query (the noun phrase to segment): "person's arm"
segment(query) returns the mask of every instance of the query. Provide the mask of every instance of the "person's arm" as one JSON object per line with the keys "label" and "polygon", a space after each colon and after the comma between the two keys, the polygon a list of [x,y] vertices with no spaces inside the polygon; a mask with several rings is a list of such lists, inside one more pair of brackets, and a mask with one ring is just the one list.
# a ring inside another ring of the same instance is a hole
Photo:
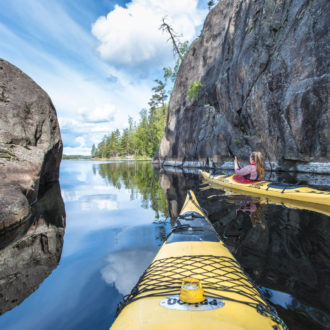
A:
{"label": "person's arm", "polygon": [[239,166],[237,157],[235,155],[234,160],[235,171],[240,169],[240,166]]}
{"label": "person's arm", "polygon": [[248,165],[246,166],[241,169],[237,168],[237,170],[235,165],[235,173],[241,176],[245,176],[249,174],[251,174],[252,170],[253,169],[251,165]]}

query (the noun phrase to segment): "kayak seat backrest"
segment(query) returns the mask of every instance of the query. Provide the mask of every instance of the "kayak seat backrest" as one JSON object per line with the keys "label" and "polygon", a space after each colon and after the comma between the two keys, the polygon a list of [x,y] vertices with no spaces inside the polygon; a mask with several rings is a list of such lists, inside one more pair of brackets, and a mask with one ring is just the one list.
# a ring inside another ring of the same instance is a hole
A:
{"label": "kayak seat backrest", "polygon": [[202,216],[196,212],[188,212],[183,215],[180,215],[175,223],[173,228],[177,227],[178,226],[180,227],[186,225],[193,227],[203,228],[206,230],[214,230],[212,225]]}
{"label": "kayak seat backrest", "polygon": [[247,179],[239,175],[236,174],[232,177],[235,182],[245,184],[251,184],[259,182],[262,182],[259,180],[255,180],[255,181]]}
{"label": "kayak seat backrest", "polygon": [[195,228],[193,229],[188,229],[184,230],[175,229],[171,232],[166,241],[166,244],[174,243],[179,242],[195,241],[204,242],[219,242],[219,237],[215,232],[202,229]]}
{"label": "kayak seat backrest", "polygon": [[291,184],[279,182],[273,182],[269,184],[268,183],[267,189],[270,188],[283,189],[287,190],[288,189],[295,189],[303,187],[304,186],[293,184]]}
{"label": "kayak seat backrest", "polygon": [[202,216],[196,212],[188,212],[184,214],[179,216],[170,233],[167,238],[166,243],[171,243],[185,241],[205,241],[218,242],[219,240],[218,235],[209,221],[208,221]]}

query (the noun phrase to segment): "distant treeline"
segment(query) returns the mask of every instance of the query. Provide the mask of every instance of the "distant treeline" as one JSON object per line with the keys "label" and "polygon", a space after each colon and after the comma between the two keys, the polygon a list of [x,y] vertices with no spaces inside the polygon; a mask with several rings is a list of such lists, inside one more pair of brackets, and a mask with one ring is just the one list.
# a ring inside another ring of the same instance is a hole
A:
{"label": "distant treeline", "polygon": [[147,157],[152,158],[155,154],[158,148],[165,129],[168,107],[166,100],[168,96],[165,91],[165,83],[159,80],[154,81],[158,84],[152,88],[154,93],[149,102],[149,109],[144,109],[140,111],[140,117],[138,123],[134,122],[130,116],[128,120],[129,127],[121,131],[117,129],[113,131],[108,135],[105,135],[102,140],[97,146],[93,145],[91,152],[91,156],[94,158],[107,158],[125,156],[132,156],[136,158],[141,157]]}
{"label": "distant treeline", "polygon": [[90,159],[91,158],[90,156],[80,155],[67,155],[63,154],[62,157],[62,159],[66,160],[70,159],[69,160],[86,159]]}

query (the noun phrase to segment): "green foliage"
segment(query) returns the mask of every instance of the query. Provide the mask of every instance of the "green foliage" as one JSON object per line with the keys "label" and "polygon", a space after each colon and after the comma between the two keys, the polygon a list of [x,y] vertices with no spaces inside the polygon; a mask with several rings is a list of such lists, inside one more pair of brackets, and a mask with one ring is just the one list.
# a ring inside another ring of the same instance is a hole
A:
{"label": "green foliage", "polygon": [[241,125],[240,128],[241,132],[245,135],[248,135],[248,133],[244,125]]}
{"label": "green foliage", "polygon": [[166,82],[169,78],[172,82],[175,82],[179,69],[180,66],[185,54],[186,54],[189,48],[189,43],[190,42],[186,41],[183,43],[179,43],[179,47],[180,55],[177,57],[175,65],[173,69],[170,67],[165,67],[163,68],[164,74],[164,78]]}
{"label": "green foliage", "polygon": [[168,96],[166,89],[168,81],[175,82],[180,65],[188,49],[188,40],[182,43],[177,36],[170,25],[164,19],[160,29],[169,34],[175,51],[176,61],[174,68],[168,67],[163,67],[163,74],[164,80],[155,80],[156,85],[152,89],[153,93],[148,104],[150,109],[143,109],[140,113],[140,118],[137,124],[129,116],[129,128],[122,131],[116,130],[103,137],[102,141],[96,146],[92,146],[91,155],[94,158],[106,158],[128,156],[134,156],[134,158],[145,157],[153,157],[157,151],[165,129],[168,110],[168,104],[166,103]]}
{"label": "green foliage", "polygon": [[236,138],[235,140],[234,138],[234,143],[238,145],[241,145],[242,144],[241,140]]}
{"label": "green foliage", "polygon": [[204,86],[201,83],[194,80],[190,85],[187,93],[189,101],[190,100],[194,100],[195,102],[198,98],[198,94],[200,87]]}
{"label": "green foliage", "polygon": [[120,189],[124,188],[129,191],[132,200],[139,198],[140,200],[142,194],[142,206],[145,208],[152,208],[156,214],[156,219],[162,219],[169,216],[166,204],[166,197],[162,190],[158,176],[149,162],[140,161],[142,162],[137,162],[105,164],[99,164],[96,169],[102,178],[106,179],[110,184]]}
{"label": "green foliage", "polygon": [[214,1],[208,1],[208,5],[209,11],[214,5]]}
{"label": "green foliage", "polygon": [[62,157],[63,160],[83,160],[90,159],[90,156],[78,155],[67,155],[63,154]]}
{"label": "green foliage", "polygon": [[210,1],[208,1],[207,6],[208,4],[208,9],[211,10],[216,4],[217,2],[218,4],[219,0],[214,1],[212,0]]}
{"label": "green foliage", "polygon": [[151,97],[149,103],[150,109],[141,109],[139,122],[136,124],[130,116],[128,120],[129,127],[125,129],[121,132],[117,129],[104,137],[97,147],[93,148],[91,152],[93,158],[108,158],[130,156],[136,158],[152,158],[156,153],[163,135],[166,123],[168,107],[166,103],[166,100],[168,96],[165,91],[166,84],[160,80],[155,80],[156,84],[152,89],[154,93]]}
{"label": "green foliage", "polygon": [[95,157],[96,152],[97,150],[95,144],[93,144],[91,151],[91,157]]}

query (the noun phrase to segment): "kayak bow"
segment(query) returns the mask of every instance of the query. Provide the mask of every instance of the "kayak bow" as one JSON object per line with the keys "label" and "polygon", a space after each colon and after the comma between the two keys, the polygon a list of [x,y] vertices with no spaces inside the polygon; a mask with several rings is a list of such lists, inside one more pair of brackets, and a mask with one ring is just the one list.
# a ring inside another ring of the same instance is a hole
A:
{"label": "kayak bow", "polygon": [[142,276],[130,294],[124,298],[124,302],[119,308],[120,313],[110,329],[246,329],[286,329],[285,325],[273,308],[269,306],[244,272],[230,252],[219,238],[216,232],[200,207],[193,192],[189,191],[179,216],[170,234],[151,264]]}

